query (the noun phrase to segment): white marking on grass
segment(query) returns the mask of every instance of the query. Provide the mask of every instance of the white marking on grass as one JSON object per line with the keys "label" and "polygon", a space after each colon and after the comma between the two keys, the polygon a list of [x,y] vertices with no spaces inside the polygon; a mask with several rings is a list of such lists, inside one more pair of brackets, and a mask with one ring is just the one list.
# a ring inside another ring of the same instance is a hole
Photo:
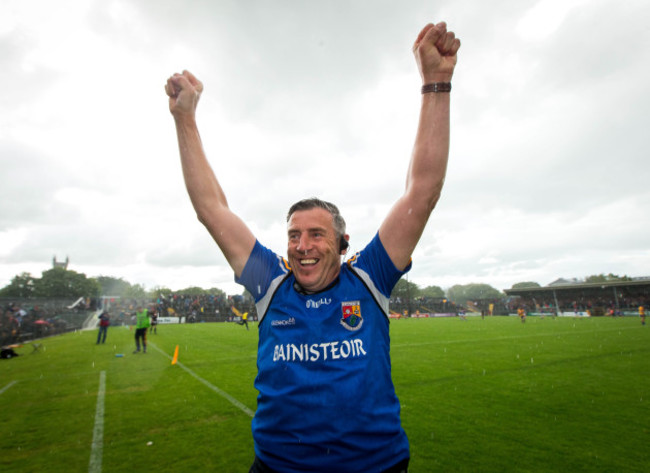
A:
{"label": "white marking on grass", "polygon": [[89,473],[100,473],[102,469],[103,441],[104,419],[104,406],[105,394],[106,372],[101,370],[100,376],[96,408],[95,421],[93,432],[93,436],[89,466]]}
{"label": "white marking on grass", "polygon": [[14,380],[9,383],[3,388],[0,391],[0,395],[2,394],[12,386],[18,382]]}
{"label": "white marking on grass", "polygon": [[[213,391],[227,400],[232,404],[250,417],[254,417],[254,412],[242,403],[232,396],[199,376],[189,368],[182,363],[177,361],[176,365],[180,367],[197,380]],[[172,360],[172,357],[150,342],[148,346],[151,346],[171,360]]]}

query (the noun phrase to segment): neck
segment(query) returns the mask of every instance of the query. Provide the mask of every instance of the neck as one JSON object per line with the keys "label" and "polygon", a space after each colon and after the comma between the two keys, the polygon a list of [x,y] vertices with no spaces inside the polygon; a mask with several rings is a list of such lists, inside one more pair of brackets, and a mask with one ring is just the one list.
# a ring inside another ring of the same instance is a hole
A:
{"label": "neck", "polygon": [[337,276],[331,283],[322,289],[314,291],[311,291],[306,289],[299,284],[297,280],[293,282],[293,286],[295,290],[299,293],[303,295],[311,295],[325,291],[329,289],[338,283],[339,277]]}

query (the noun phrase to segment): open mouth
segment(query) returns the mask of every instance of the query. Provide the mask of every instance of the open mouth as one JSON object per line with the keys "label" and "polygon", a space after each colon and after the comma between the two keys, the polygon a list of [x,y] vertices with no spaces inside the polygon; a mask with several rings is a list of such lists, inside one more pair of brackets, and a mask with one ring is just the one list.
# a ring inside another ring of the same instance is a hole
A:
{"label": "open mouth", "polygon": [[316,259],[313,259],[303,259],[299,260],[301,265],[304,266],[309,266],[314,265],[320,260]]}

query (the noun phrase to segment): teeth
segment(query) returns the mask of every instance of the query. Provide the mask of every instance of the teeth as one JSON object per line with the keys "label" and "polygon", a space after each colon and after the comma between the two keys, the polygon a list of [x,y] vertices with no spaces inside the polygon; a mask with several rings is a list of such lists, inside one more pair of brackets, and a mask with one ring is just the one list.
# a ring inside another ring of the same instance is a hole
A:
{"label": "teeth", "polygon": [[317,260],[315,259],[303,259],[299,261],[301,262],[300,263],[304,265],[316,264]]}

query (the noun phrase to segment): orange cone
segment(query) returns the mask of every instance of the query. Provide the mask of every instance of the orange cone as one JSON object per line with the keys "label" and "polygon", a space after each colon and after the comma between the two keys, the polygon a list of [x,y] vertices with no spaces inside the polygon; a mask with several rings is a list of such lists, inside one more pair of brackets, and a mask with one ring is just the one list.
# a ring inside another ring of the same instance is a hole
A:
{"label": "orange cone", "polygon": [[178,344],[175,349],[175,350],[171,364],[174,365],[177,363],[179,348]]}

